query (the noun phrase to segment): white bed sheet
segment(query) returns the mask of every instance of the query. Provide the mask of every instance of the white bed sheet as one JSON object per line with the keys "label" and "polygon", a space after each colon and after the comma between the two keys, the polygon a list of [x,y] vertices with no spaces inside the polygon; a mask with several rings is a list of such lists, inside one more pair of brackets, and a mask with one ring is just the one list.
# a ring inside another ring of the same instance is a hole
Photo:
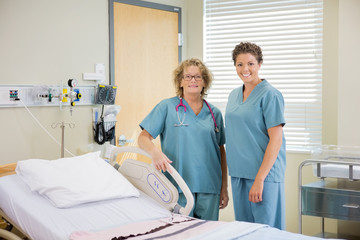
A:
{"label": "white bed sheet", "polygon": [[78,230],[97,231],[116,227],[129,222],[143,221],[169,217],[172,214],[149,197],[142,193],[139,198],[132,197],[130,198],[116,199],[85,204],[70,208],[62,209],[56,208],[46,199],[40,195],[30,191],[27,185],[16,175],[11,175],[0,178],[0,208],[24,231],[33,239],[40,240],[61,240],[68,239],[71,233]]}
{"label": "white bed sheet", "polygon": [[71,237],[72,240],[107,240],[111,239],[116,240],[122,239],[143,240],[198,240],[270,240],[321,240],[322,238],[313,237],[285,231],[270,227],[267,225],[236,221],[229,222],[211,221],[206,221],[175,214],[173,219],[165,219],[124,225],[114,229],[98,232],[76,232]]}
{"label": "white bed sheet", "polygon": [[[129,198],[109,200],[99,203],[90,203],[64,209],[56,208],[46,199],[38,194],[34,194],[22,180],[16,175],[13,175],[0,178],[0,208],[34,240],[67,240],[72,232],[80,231],[99,232],[116,228],[122,225],[127,229],[129,223],[144,225],[143,222],[161,219],[172,219],[171,213],[149,197],[142,193],[139,198]],[[210,230],[186,239],[196,240],[223,239],[260,240],[264,239],[283,240],[293,239],[294,240],[317,240],[318,238],[283,231],[263,225],[240,222],[212,222],[220,225]],[[179,231],[179,238],[172,234],[167,238],[159,238],[163,239],[184,239],[183,231]],[[131,239],[145,239],[140,236]]]}

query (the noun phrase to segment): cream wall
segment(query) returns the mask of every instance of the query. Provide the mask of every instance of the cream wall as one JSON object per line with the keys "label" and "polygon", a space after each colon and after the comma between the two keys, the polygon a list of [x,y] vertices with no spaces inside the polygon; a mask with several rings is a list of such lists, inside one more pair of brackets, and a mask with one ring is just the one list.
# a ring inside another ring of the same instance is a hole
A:
{"label": "cream wall", "polygon": [[[82,80],[82,72],[94,72],[94,63],[105,63],[107,75],[109,63],[108,14],[108,0],[91,1],[81,0],[46,1],[42,0],[23,1],[15,0],[0,0],[0,84],[41,84],[56,85],[70,78],[77,78],[80,86],[91,84]],[[358,28],[360,21],[360,0],[326,0],[324,4],[324,57],[323,73],[324,77],[323,100],[323,139],[325,144],[360,145],[359,126],[356,122],[360,114],[357,107],[360,96],[356,91],[360,84],[358,62],[360,35]],[[1,134],[0,143],[2,155],[0,165],[28,158],[41,158],[54,159],[60,157],[60,147],[52,141],[29,115],[24,108],[0,108],[1,120],[0,130]],[[60,140],[60,128],[52,129],[50,124],[62,121],[76,123],[75,129],[65,129],[65,144],[70,151],[76,153],[79,148],[92,143],[91,118],[91,107],[83,106],[74,108],[72,117],[67,109],[61,111],[56,107],[29,108],[51,134]],[[202,58],[203,53],[202,34],[203,0],[154,0],[150,2],[182,7],[182,30],[184,35],[183,58],[194,57]],[[297,232],[298,217],[297,200],[297,166],[305,159],[310,157],[307,153],[287,153],[286,189],[286,203],[287,231]],[[304,217],[304,234],[313,234],[319,231],[320,220],[310,217]],[[234,220],[231,201],[229,207],[221,212],[221,220]],[[307,169],[304,174],[306,182],[313,180],[311,174]],[[334,224],[330,219],[326,226],[333,229]]]}
{"label": "cream wall", "polygon": [[339,40],[338,57],[339,61],[338,84],[338,92],[339,96],[338,101],[338,143],[342,145],[356,145],[360,146],[360,127],[359,123],[360,111],[359,105],[360,99],[359,88],[360,90],[360,70],[359,66],[360,46],[360,1],[356,0],[339,0]]}
{"label": "cream wall", "polygon": [[[339,37],[338,60],[339,64],[338,79],[338,114],[337,118],[338,122],[338,145],[351,145],[360,146],[360,128],[359,123],[360,113],[360,109],[359,105],[360,101],[360,95],[358,90],[360,89],[360,70],[359,66],[360,46],[360,32],[359,28],[360,20],[360,1],[356,0],[339,0]],[[360,222],[351,222],[339,221],[338,231],[341,233],[350,233],[354,235],[360,236]]]}
{"label": "cream wall", "polygon": [[[0,0],[0,85],[60,85],[62,80],[66,83],[68,79],[73,78],[77,79],[80,85],[96,85],[94,81],[82,81],[82,72],[95,72],[95,63],[104,63],[107,77],[109,70],[109,51],[108,0],[78,0],[48,1],[40,0],[24,1],[16,0]],[[1,152],[0,164],[10,163],[29,158],[55,159],[60,157],[60,146],[52,140],[38,125],[24,108],[0,108],[1,121],[0,128],[1,136],[0,140]],[[61,136],[60,128],[52,129],[51,124],[59,122],[75,123],[75,128],[71,129],[65,126],[65,144],[67,149],[74,154],[79,153],[79,149],[93,143],[92,122],[92,106],[75,106],[72,117],[68,108],[61,110],[57,107],[31,107],[30,110],[42,125],[60,142]],[[186,16],[186,1],[176,0],[152,1],[159,3],[181,7],[184,15]],[[186,38],[186,17],[183,17],[182,21],[183,31]],[[182,53],[183,57],[186,57],[187,44],[185,41]],[[66,152],[64,156],[70,156]]]}
{"label": "cream wall", "polygon": [[[68,79],[73,78],[77,79],[80,85],[87,85],[91,83],[82,81],[82,72],[95,72],[95,63],[104,63],[108,72],[109,59],[108,18],[108,4],[106,0],[95,1],[79,0],[48,1],[40,0],[25,1],[13,0],[0,0],[0,84],[59,85],[63,80],[66,84]],[[0,164],[8,163],[29,158],[39,158],[54,159],[60,157],[60,146],[53,142],[22,107],[20,108],[0,108],[1,121],[0,128],[1,136],[0,140],[1,152]],[[50,124],[63,121],[76,124],[74,129],[65,128],[65,143],[67,148],[75,154],[78,148],[92,142],[91,121],[91,107],[76,106],[71,117],[68,108],[62,111],[57,107],[31,107],[31,111],[38,120],[54,137],[60,141],[61,128],[52,129]]]}

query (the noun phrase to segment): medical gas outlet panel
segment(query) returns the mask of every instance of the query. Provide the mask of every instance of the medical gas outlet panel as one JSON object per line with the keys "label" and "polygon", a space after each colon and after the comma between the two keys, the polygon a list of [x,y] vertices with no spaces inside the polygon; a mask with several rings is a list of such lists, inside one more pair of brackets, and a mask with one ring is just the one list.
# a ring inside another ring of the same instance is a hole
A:
{"label": "medical gas outlet panel", "polygon": [[24,105],[29,107],[34,106],[64,106],[87,105],[91,105],[95,104],[95,97],[97,86],[77,86],[76,80],[70,78],[68,82],[65,86],[60,85],[56,86],[57,85],[0,85],[0,107],[24,107]]}

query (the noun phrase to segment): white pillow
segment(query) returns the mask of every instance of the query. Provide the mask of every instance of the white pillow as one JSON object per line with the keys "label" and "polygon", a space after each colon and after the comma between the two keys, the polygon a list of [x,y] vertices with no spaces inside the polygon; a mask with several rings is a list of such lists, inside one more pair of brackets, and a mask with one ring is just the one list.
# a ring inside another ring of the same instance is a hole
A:
{"label": "white pillow", "polygon": [[56,160],[52,160],[30,159],[17,162],[16,172],[30,188],[33,191],[35,191],[49,199],[56,207],[63,208],[71,207],[80,204],[116,198],[135,197],[139,197],[139,191],[120,173],[109,164],[99,157],[101,152],[94,152],[83,155],[69,158],[63,158]]}

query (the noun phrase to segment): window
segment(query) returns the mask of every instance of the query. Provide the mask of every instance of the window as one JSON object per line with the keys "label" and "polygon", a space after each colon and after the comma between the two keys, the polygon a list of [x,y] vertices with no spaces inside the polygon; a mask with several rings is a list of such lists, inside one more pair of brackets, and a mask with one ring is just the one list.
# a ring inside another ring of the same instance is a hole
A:
{"label": "window", "polygon": [[266,79],[283,94],[285,101],[285,118],[287,123],[284,128],[288,150],[307,150],[316,145],[321,144],[322,138],[322,34],[323,0],[274,0],[270,1],[250,0],[235,1],[231,0],[204,0],[204,60],[207,65],[214,75],[214,81],[207,98],[211,102],[225,112],[227,98],[231,90],[243,84],[236,73],[231,54],[236,44],[247,41],[255,43],[262,48],[264,61],[258,75]]}

